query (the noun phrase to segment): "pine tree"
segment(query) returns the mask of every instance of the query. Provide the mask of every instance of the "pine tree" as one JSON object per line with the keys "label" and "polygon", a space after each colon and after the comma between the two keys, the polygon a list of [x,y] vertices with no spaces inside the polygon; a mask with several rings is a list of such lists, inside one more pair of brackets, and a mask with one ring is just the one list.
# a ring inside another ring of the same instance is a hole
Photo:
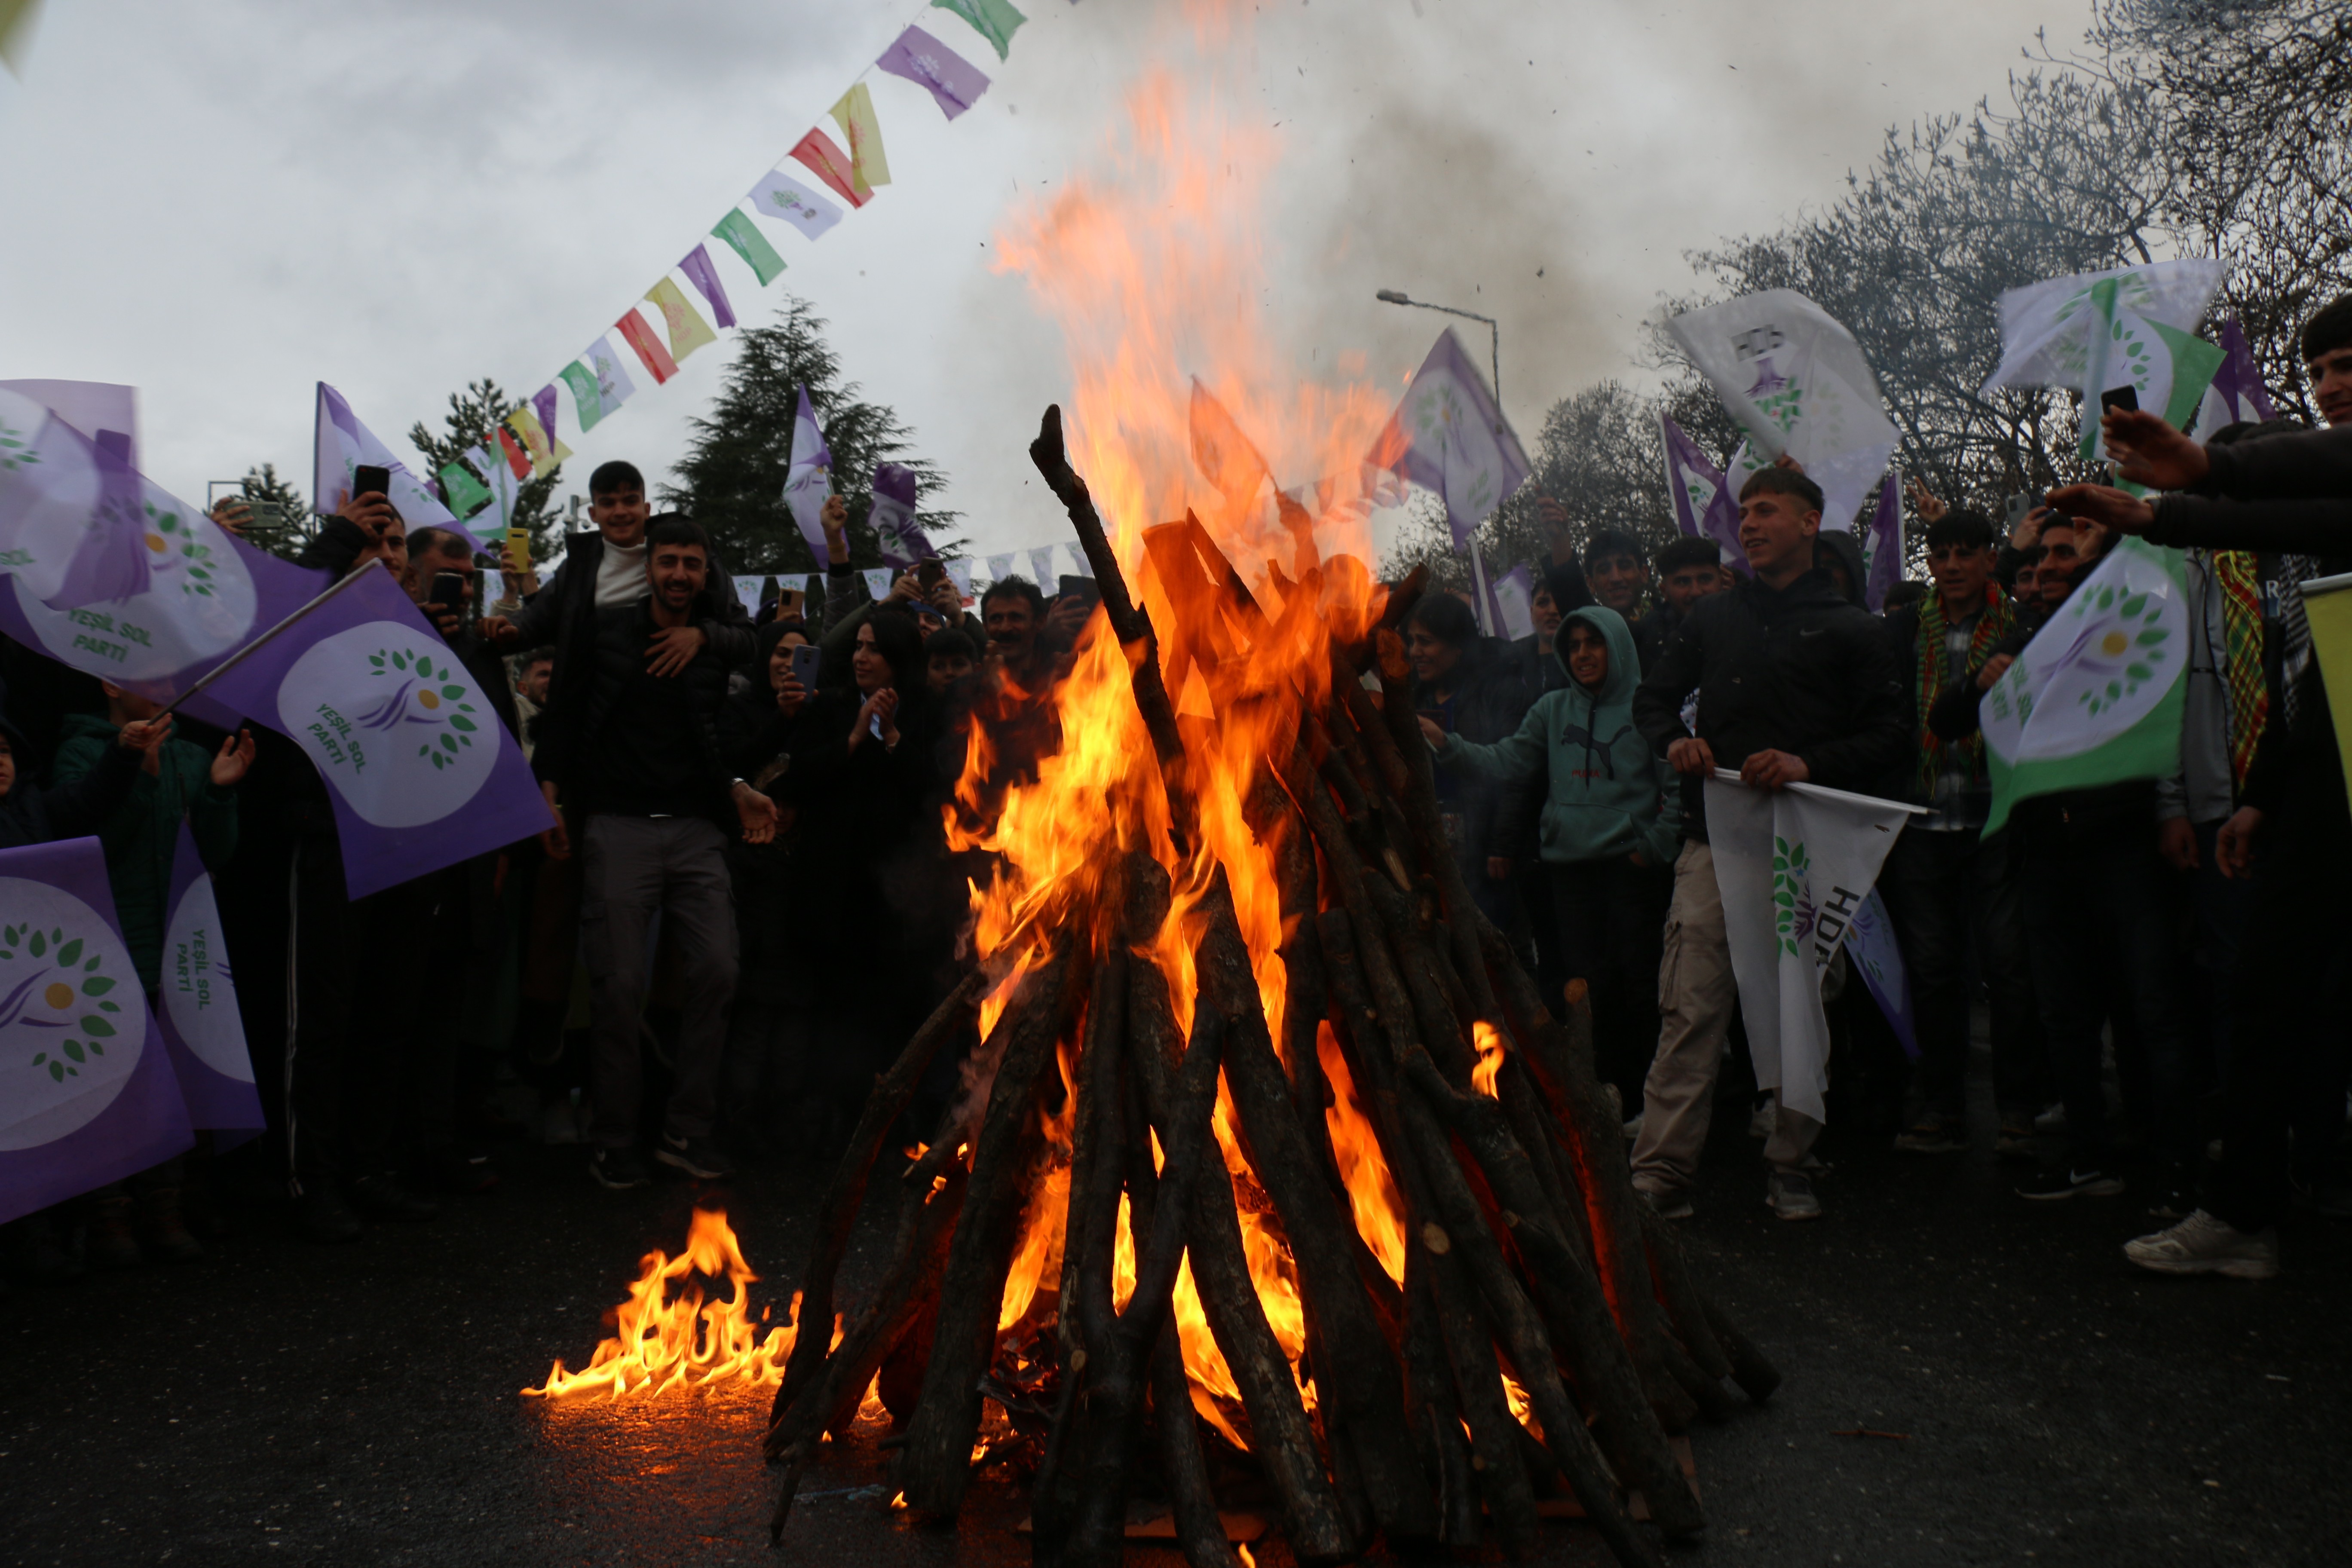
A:
{"label": "pine tree", "polygon": [[[408,433],[412,444],[427,458],[433,474],[452,462],[460,461],[474,447],[484,447],[494,462],[501,459],[497,430],[499,425],[521,405],[510,400],[489,377],[467,384],[460,394],[450,394],[443,435],[436,436],[420,420]],[[533,562],[545,562],[560,549],[562,531],[561,516],[552,504],[561,471],[560,464],[541,476],[525,480],[518,488],[513,523],[524,529],[530,539]]]}
{"label": "pine tree", "polygon": [[[858,384],[842,381],[839,359],[823,340],[824,322],[808,301],[787,296],[773,325],[745,329],[710,416],[693,419],[689,451],[675,470],[679,483],[661,487],[661,504],[690,514],[708,530],[730,572],[794,575],[821,570],[783,500],[800,388],[804,385],[833,458],[834,488],[846,501],[852,564],[866,569],[882,564],[878,540],[867,521],[873,469],[883,461],[899,461],[916,473],[919,498],[929,498],[948,482],[934,462],[907,458],[914,434],[888,406],[861,400]],[[943,556],[960,552],[950,532],[957,512],[918,510],[918,518]]]}
{"label": "pine tree", "polygon": [[247,543],[289,560],[296,558],[314,530],[310,506],[299,489],[278,475],[272,463],[250,468],[239,484],[249,519],[241,534]]}

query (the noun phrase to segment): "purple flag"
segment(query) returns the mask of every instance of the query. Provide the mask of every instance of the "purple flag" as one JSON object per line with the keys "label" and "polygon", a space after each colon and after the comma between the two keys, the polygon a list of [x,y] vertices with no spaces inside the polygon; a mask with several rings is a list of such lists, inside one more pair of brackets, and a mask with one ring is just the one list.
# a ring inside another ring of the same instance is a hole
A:
{"label": "purple flag", "polygon": [[950,121],[971,108],[989,88],[989,79],[919,26],[908,26],[876,62],[881,69],[926,88]]}
{"label": "purple flag", "polygon": [[904,571],[937,554],[916,516],[918,479],[912,469],[892,462],[877,466],[872,480],[873,500],[868,520],[877,534],[885,564],[895,570]]}
{"label": "purple flag", "polygon": [[1725,559],[1745,575],[1748,571],[1738,538],[1738,510],[1736,498],[1729,493],[1724,476],[1669,416],[1661,415],[1668,489],[1678,529],[1686,536],[1709,538],[1718,544]]}
{"label": "purple flag", "polygon": [[1906,1055],[1916,1062],[1920,1057],[1914,1027],[1911,992],[1894,924],[1876,889],[1872,889],[1851,918],[1843,940],[1865,984],[1889,1023]]}
{"label": "purple flag", "polygon": [[1891,468],[1885,477],[1868,532],[1869,554],[1864,595],[1867,607],[1874,613],[1883,611],[1887,592],[1901,579],[1904,552],[1904,535],[1898,475]]}
{"label": "purple flag", "polygon": [[0,851],[0,1223],[152,1167],[192,1146],[190,1120],[120,928],[100,842],[89,837]]}
{"label": "purple flag", "polygon": [[156,1020],[194,1128],[257,1132],[266,1127],[210,876],[184,822],[178,837],[162,954]]}
{"label": "purple flag", "polygon": [[205,695],[290,737],[326,780],[339,834],[347,892],[353,900],[544,831],[552,819],[517,743],[475,681],[379,562],[370,562],[299,622],[224,675]]}
{"label": "purple flag", "polygon": [[798,388],[798,405],[794,422],[784,500],[819,566],[832,564],[822,519],[824,506],[833,494],[830,474],[831,456],[804,386]]}
{"label": "purple flag", "polygon": [[2225,357],[2203,395],[2191,427],[2201,439],[2228,424],[2250,421],[2269,421],[2278,416],[2239,323],[2233,319],[2222,322],[2219,342]]}
{"label": "purple flag", "polygon": [[730,329],[738,322],[722,283],[709,258],[705,245],[698,245],[677,264],[680,269],[710,304],[717,325],[722,329]]}
{"label": "purple flag", "polygon": [[[168,700],[254,635],[315,595],[325,579],[247,544],[135,471],[119,433],[102,430],[103,444],[79,432],[58,412],[0,389],[0,632],[65,664],[157,700]],[[101,546],[114,560],[112,582],[100,584]],[[139,582],[124,567],[123,555],[135,555]],[[83,598],[105,587],[118,596]]]}
{"label": "purple flag", "polygon": [[1530,465],[1480,374],[1450,328],[1443,331],[1378,439],[1369,461],[1441,495],[1458,552],[1474,532],[1528,478]]}
{"label": "purple flag", "polygon": [[556,445],[558,390],[553,383],[550,383],[531,397],[530,405],[551,447]]}

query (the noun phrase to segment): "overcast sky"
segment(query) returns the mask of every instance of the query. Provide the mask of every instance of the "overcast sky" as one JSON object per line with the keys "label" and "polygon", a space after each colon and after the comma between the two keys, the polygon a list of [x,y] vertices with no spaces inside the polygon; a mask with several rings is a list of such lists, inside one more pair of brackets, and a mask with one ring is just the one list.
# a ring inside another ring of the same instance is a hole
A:
{"label": "overcast sky", "polygon": [[[1643,320],[1693,281],[1682,252],[1832,201],[1888,127],[1996,95],[2038,26],[2063,44],[2082,32],[2084,0],[1979,0],[1969,6],[1710,0],[1660,6],[1535,0],[1268,0],[1217,60],[1165,45],[1178,0],[1015,0],[1032,14],[1003,64],[956,18],[934,9],[921,22],[995,79],[980,106],[950,125],[909,83],[873,79],[895,183],[815,245],[768,225],[791,268],[765,295],[725,257],[739,314],[759,321],[786,289],[814,301],[850,376],[911,424],[921,453],[943,465],[975,552],[1038,544],[1064,532],[1024,458],[1039,408],[1068,395],[1067,356],[1021,279],[992,270],[990,241],[1017,206],[1098,163],[1126,86],[1147,64],[1171,63],[1265,125],[1280,158],[1265,181],[1267,281],[1257,308],[1302,374],[1360,351],[1369,378],[1393,387],[1425,352],[1442,318],[1374,302],[1383,286],[1499,317],[1505,410],[1530,445],[1548,405],[1601,376],[1632,374]],[[47,0],[20,83],[1,73],[0,376],[115,380],[141,387],[143,468],[187,500],[266,459],[309,490],[313,382],[330,381],[394,448],[463,382],[487,374],[521,396],[546,384],[700,238],[909,20],[911,0],[720,0],[669,8],[588,0],[344,0],[329,6],[275,0]],[[583,438],[571,432],[565,489],[613,456],[665,479],[725,371],[724,340]]]}

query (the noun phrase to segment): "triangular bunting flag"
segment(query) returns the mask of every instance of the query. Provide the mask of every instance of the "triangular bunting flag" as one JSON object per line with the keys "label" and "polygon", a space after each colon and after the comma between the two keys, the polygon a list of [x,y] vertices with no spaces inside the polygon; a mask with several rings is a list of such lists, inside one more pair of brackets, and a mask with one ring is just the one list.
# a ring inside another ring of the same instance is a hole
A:
{"label": "triangular bunting flag", "polygon": [[644,297],[660,310],[667,322],[670,353],[674,361],[681,361],[704,346],[717,341],[715,332],[683,295],[673,279],[664,276]]}
{"label": "triangular bunting flag", "polygon": [[699,244],[679,262],[679,269],[695,286],[711,306],[718,327],[723,330],[734,328],[737,319],[705,246]]}
{"label": "triangular bunting flag", "polygon": [[658,385],[677,374],[677,364],[655,336],[640,312],[633,308],[614,324]]}
{"label": "triangular bunting flag", "polygon": [[762,287],[769,285],[785,268],[786,264],[751,221],[738,208],[730,208],[710,233],[725,241],[754,272]]}
{"label": "triangular bunting flag", "polygon": [[870,199],[874,189],[892,182],[869,89],[862,80],[854,84],[831,109],[830,113],[843,131],[849,144],[853,188],[865,199]]}
{"label": "triangular bunting flag", "polygon": [[946,9],[964,19],[994,47],[1001,60],[1009,58],[1009,47],[1013,35],[1025,21],[1026,17],[1005,0],[930,0],[934,7]]}
{"label": "triangular bunting flag", "polygon": [[871,195],[871,186],[862,186],[853,162],[820,128],[812,128],[789,154],[805,165],[828,187],[855,207],[862,206]]}

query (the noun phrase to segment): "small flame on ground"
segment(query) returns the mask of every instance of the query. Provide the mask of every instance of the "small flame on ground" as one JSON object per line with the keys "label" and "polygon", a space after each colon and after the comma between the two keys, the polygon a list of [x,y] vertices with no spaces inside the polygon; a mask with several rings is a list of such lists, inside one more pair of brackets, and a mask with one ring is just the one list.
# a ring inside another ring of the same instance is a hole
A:
{"label": "small flame on ground", "polygon": [[[797,1334],[790,1325],[759,1331],[748,1289],[758,1279],[746,1261],[723,1211],[697,1209],[686,1249],[674,1258],[657,1248],[645,1255],[639,1277],[609,1318],[616,1333],[600,1342],[587,1369],[570,1373],[558,1358],[544,1385],[521,1391],[527,1394],[554,1397],[606,1390],[612,1398],[662,1394],[687,1384],[699,1387],[732,1381],[753,1386],[779,1384]],[[701,1280],[723,1279],[732,1288],[730,1299],[708,1297]]]}

